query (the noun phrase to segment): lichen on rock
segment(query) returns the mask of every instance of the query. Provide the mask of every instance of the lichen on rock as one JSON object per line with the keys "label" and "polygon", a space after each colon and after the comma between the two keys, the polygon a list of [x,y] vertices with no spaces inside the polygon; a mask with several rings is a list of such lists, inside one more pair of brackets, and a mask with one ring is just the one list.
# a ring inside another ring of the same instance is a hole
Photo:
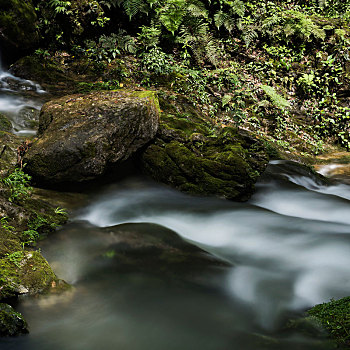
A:
{"label": "lichen on rock", "polygon": [[153,92],[121,91],[104,91],[67,96],[53,100],[44,105],[40,115],[39,136],[30,149],[25,160],[27,164],[26,170],[34,177],[42,182],[52,184],[68,182],[81,182],[93,179],[105,173],[109,165],[113,165],[125,161],[139,149],[153,139],[158,128],[159,110],[158,101]]}

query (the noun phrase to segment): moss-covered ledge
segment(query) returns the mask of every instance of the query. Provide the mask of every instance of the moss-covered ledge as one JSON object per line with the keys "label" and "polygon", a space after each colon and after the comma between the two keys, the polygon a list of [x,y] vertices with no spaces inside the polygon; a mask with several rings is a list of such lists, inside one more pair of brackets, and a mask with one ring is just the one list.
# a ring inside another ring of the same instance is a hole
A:
{"label": "moss-covered ledge", "polygon": [[330,337],[334,339],[339,345],[349,348],[350,346],[350,297],[346,297],[339,300],[332,300],[329,302],[317,305],[312,308],[308,310],[308,314],[317,320],[329,333]]}
{"label": "moss-covered ledge", "polygon": [[268,156],[263,143],[249,133],[236,128],[228,127],[223,128],[212,123],[204,117],[201,113],[188,103],[184,96],[166,96],[162,95],[160,99],[161,114],[159,128],[155,140],[144,149],[140,156],[140,163],[143,171],[157,181],[167,184],[187,193],[208,196],[216,196],[233,200],[245,201],[254,193],[254,185],[265,168],[268,162]]}
{"label": "moss-covered ledge", "polygon": [[[0,265],[0,302],[15,298],[20,295],[34,295],[42,293],[55,292],[69,288],[66,283],[58,279],[46,260],[36,248],[37,242],[66,222],[68,218],[66,213],[62,210],[49,204],[44,201],[33,196],[28,178],[20,169],[16,168],[17,158],[17,147],[23,141],[15,135],[5,132],[0,132]],[[6,304],[0,303],[0,336],[11,336],[25,332],[27,328],[26,324],[22,317]]]}

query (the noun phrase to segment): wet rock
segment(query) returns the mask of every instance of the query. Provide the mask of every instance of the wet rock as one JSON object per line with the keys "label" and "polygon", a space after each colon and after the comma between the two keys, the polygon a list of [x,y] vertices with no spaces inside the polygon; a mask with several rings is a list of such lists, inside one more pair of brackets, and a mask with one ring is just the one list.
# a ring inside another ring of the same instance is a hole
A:
{"label": "wet rock", "polygon": [[234,128],[229,127],[225,128],[215,127],[198,112],[181,101],[168,103],[163,99],[161,103],[161,109],[165,112],[161,114],[160,125],[155,141],[148,146],[141,155],[141,166],[144,172],[149,175],[157,181],[162,182],[189,194],[212,195],[234,200],[247,200],[254,191],[254,184],[265,169],[268,162],[268,157],[263,145],[252,135]]}
{"label": "wet rock", "polygon": [[41,293],[48,292],[51,288],[55,288],[59,281],[49,265],[39,252],[28,252],[20,250],[7,255],[4,258],[0,259],[0,300],[23,294],[30,295],[35,295]]}
{"label": "wet rock", "polygon": [[[4,176],[10,172],[14,170],[17,162],[17,148],[21,141],[18,137],[12,134],[7,131],[3,131],[0,127],[0,176]],[[8,125],[6,121],[4,125]],[[1,124],[1,119],[0,122]],[[12,129],[12,124],[11,127]]]}
{"label": "wet rock", "polygon": [[109,165],[113,165],[125,161],[139,149],[146,144],[154,137],[158,127],[159,112],[158,101],[152,92],[141,91],[137,92],[127,91],[103,91],[82,95],[71,95],[51,101],[44,105],[40,115],[39,138],[31,147],[26,157],[27,171],[38,180],[50,184],[80,182],[93,179],[105,173]]}
{"label": "wet rock", "polygon": [[4,115],[5,114],[0,113],[0,132],[2,131],[6,132],[10,132],[12,129],[12,125],[8,118]]}
{"label": "wet rock", "polygon": [[0,303],[0,336],[14,336],[25,333],[28,333],[28,327],[26,322],[21,314],[17,312],[8,304]]}
{"label": "wet rock", "polygon": [[268,183],[272,179],[276,181],[289,183],[290,177],[298,177],[307,179],[311,179],[316,185],[321,186],[325,186],[330,184],[329,180],[321,174],[316,172],[313,167],[293,161],[285,160],[273,160],[269,165],[261,178],[261,182],[267,181]]}
{"label": "wet rock", "polygon": [[110,238],[113,242],[102,256],[106,259],[110,258],[115,261],[114,267],[119,270],[126,271],[143,271],[155,273],[176,273],[178,277],[181,275],[193,274],[196,270],[198,272],[213,268],[221,268],[230,266],[227,262],[215,257],[204,250],[184,240],[175,232],[167,228],[160,225],[147,223],[138,223],[134,224],[123,224],[101,229],[103,233],[108,234]]}
{"label": "wet rock", "polygon": [[14,121],[17,127],[19,127],[22,129],[36,129],[38,128],[39,120],[39,110],[32,107],[26,106],[21,109],[18,114],[14,117]]}

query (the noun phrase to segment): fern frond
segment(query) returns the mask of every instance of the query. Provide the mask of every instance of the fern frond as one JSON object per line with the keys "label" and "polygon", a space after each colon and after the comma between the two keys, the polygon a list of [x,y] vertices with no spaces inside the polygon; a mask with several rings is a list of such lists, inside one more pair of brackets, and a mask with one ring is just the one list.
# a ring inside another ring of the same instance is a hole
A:
{"label": "fern frond", "polygon": [[136,14],[140,13],[144,13],[148,14],[148,7],[144,0],[124,0],[122,4],[123,7],[130,20],[131,20],[132,16],[133,18]]}
{"label": "fern frond", "polygon": [[224,25],[225,29],[227,29],[230,33],[235,27],[236,23],[234,19],[234,18],[231,17],[231,15],[220,10],[214,16],[214,22],[216,26],[218,29],[222,26]]}
{"label": "fern frond", "polygon": [[231,14],[235,14],[239,16],[240,17],[244,17],[245,9],[245,5],[243,1],[239,0],[234,0],[233,2],[229,2],[231,8],[230,9]]}
{"label": "fern frond", "polygon": [[192,0],[189,4],[187,8],[187,10],[191,16],[198,17],[208,18],[208,12],[205,7],[205,6],[201,1],[197,0]]}
{"label": "fern frond", "polygon": [[273,16],[267,17],[267,18],[263,20],[262,25],[263,26],[261,26],[263,30],[269,30],[276,26],[277,25],[279,25],[283,19],[279,15],[275,14]]}
{"label": "fern frond", "polygon": [[251,28],[247,27],[249,28],[244,28],[242,34],[242,38],[245,43],[247,49],[258,37],[258,34],[255,28]]}
{"label": "fern frond", "polygon": [[219,62],[220,54],[218,50],[218,44],[216,40],[215,39],[211,37],[206,43],[205,46],[205,55],[206,57],[209,61],[212,64],[216,67],[218,66]]}
{"label": "fern frond", "polygon": [[277,93],[273,87],[265,85],[261,85],[261,88],[270,99],[272,104],[276,107],[280,109],[284,109],[291,106],[290,105],[290,104],[288,100],[287,100]]}

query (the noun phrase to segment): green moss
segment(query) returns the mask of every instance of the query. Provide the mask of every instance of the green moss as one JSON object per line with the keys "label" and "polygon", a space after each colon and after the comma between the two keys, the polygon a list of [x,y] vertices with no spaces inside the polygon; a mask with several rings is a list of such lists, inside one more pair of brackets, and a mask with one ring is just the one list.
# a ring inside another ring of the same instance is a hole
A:
{"label": "green moss", "polygon": [[4,29],[4,34],[11,44],[15,43],[18,47],[26,49],[33,46],[37,43],[39,38],[36,26],[36,22],[37,18],[31,0],[24,1],[16,0],[0,0],[0,6],[1,10],[0,15],[0,27]]}
{"label": "green moss", "polygon": [[12,231],[8,230],[7,231],[4,227],[0,226],[0,258],[1,258],[15,251],[17,251],[21,249],[21,245],[19,239],[16,239],[16,237]]}
{"label": "green moss", "polygon": [[21,270],[20,275],[21,282],[30,290],[31,294],[41,293],[49,290],[52,286],[53,282],[57,283],[58,279],[47,262],[42,256],[39,252],[35,251],[27,254],[25,264]]}
{"label": "green moss", "polygon": [[309,315],[315,317],[329,332],[330,336],[336,340],[340,344],[350,345],[350,297],[348,297],[338,300],[333,300],[327,303],[320,304],[315,306],[307,312]]}
{"label": "green moss", "polygon": [[161,111],[158,98],[157,96],[157,92],[155,91],[133,91],[131,94],[132,97],[143,98],[145,98],[150,99],[158,112],[159,115],[161,113]]}
{"label": "green moss", "polygon": [[0,299],[9,298],[23,293],[34,294],[46,292],[52,287],[53,283],[56,284],[58,280],[48,263],[39,252],[26,252],[22,250],[18,252],[15,252],[0,260]]}
{"label": "green moss", "polygon": [[142,156],[142,162],[144,171],[158,181],[166,183],[181,190],[192,194],[209,195],[214,195],[231,199],[242,200],[248,199],[254,189],[254,183],[267,164],[267,159],[264,148],[258,141],[249,136],[240,135],[236,128],[214,128],[204,117],[200,117],[199,111],[183,113],[182,108],[186,103],[180,98],[174,105],[165,103],[166,100],[162,97],[161,102],[162,108],[167,108],[161,115],[160,124],[156,141],[146,149]]}
{"label": "green moss", "polygon": [[10,132],[12,129],[12,125],[11,123],[6,116],[1,113],[0,114],[0,131]]}
{"label": "green moss", "polygon": [[22,315],[14,310],[9,304],[0,303],[0,336],[13,336],[28,332],[28,326]]}

